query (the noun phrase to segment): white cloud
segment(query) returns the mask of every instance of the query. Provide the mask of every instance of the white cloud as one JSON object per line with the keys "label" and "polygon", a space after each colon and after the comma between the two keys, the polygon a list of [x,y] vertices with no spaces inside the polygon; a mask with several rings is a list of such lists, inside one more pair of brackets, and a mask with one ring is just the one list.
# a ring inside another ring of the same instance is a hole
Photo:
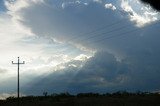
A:
{"label": "white cloud", "polygon": [[105,4],[105,8],[108,9],[116,10],[116,7],[110,3],[109,4]]}
{"label": "white cloud", "polygon": [[98,3],[102,3],[102,0],[93,0],[93,1]]}
{"label": "white cloud", "polygon": [[153,10],[151,7],[147,6],[146,5],[141,3],[140,1],[136,0],[121,0],[121,8],[126,12],[127,12],[129,17],[131,21],[135,22],[138,27],[142,27],[146,25],[147,24],[151,23],[160,19],[159,14],[158,12]]}
{"label": "white cloud", "polygon": [[[23,8],[27,8],[29,5],[27,1],[28,0],[23,1],[25,0],[21,1],[23,0],[17,0],[12,2],[9,0],[5,0],[5,4],[8,10],[10,10],[15,11],[13,12],[21,10]],[[9,11],[9,12],[10,12],[11,11]]]}
{"label": "white cloud", "polygon": [[74,58],[74,60],[84,61],[90,58],[91,57],[83,54],[80,54],[80,55]]}
{"label": "white cloud", "polygon": [[[8,61],[15,56],[16,57],[23,54],[23,55],[28,54],[32,55],[33,53],[33,51],[30,51],[26,50],[26,48],[32,50],[33,50],[33,49],[26,45],[24,45],[20,44],[22,38],[24,38],[26,36],[32,36],[29,30],[26,29],[22,27],[18,24],[12,21],[11,17],[7,14],[0,14],[0,24],[1,22],[0,27],[1,27],[0,30],[0,40],[1,38],[0,44],[0,48],[1,52],[0,59],[1,57],[0,63],[3,67],[8,66]],[[36,50],[39,48],[33,48]],[[37,45],[36,47],[38,47]]]}
{"label": "white cloud", "polygon": [[77,7],[86,6],[89,4],[86,2],[82,2],[79,0],[76,1],[66,1],[62,3],[62,7],[64,10],[67,6],[68,7],[76,5]]}

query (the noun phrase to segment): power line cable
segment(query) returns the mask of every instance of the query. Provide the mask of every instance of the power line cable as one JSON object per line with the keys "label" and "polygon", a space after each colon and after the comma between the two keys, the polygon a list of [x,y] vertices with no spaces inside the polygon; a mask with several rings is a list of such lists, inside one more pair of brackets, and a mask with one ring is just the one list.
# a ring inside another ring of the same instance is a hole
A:
{"label": "power line cable", "polygon": [[[124,19],[120,19],[122,20],[119,20],[113,23],[105,25],[106,26],[100,27],[98,28],[85,33],[83,33],[76,35],[77,34],[73,35],[73,37],[72,38],[67,40],[67,42],[69,42],[77,39],[77,40],[82,38],[83,37],[84,38],[86,37],[81,35],[88,35],[96,33],[97,31],[104,30],[105,29],[113,26],[119,24],[124,21],[126,20]],[[80,35],[81,37],[81,38],[79,37]]]}
{"label": "power line cable", "polygon": [[[106,37],[95,41],[90,43],[90,44],[95,43],[100,43],[98,42],[106,40],[111,39],[117,37],[127,36],[125,35],[128,33],[132,33],[138,31],[142,30],[140,29],[142,28],[134,28],[134,29],[129,31],[118,34],[109,36]],[[156,22],[147,27],[146,28],[150,27],[159,23],[160,21],[159,21],[157,22]],[[89,44],[89,43],[88,42],[88,44]]]}
{"label": "power line cable", "polygon": [[115,29],[109,30],[109,31],[98,34],[94,35],[95,36],[88,37],[84,39],[80,39],[83,41],[84,40],[89,40],[97,37],[104,36],[106,36],[103,34],[108,34],[116,32],[124,29],[128,27],[128,26],[132,26],[130,25],[123,25],[125,26],[121,26]]}

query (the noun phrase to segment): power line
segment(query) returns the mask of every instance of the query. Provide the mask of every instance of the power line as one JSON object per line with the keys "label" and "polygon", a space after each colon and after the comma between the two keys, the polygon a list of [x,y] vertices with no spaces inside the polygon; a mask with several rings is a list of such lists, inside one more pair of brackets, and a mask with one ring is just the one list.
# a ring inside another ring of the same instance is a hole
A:
{"label": "power line", "polygon": [[[135,28],[129,31],[118,34],[114,35],[107,36],[104,38],[97,40],[93,42],[88,43],[86,44],[99,43],[101,41],[102,41],[110,39],[117,37],[127,36],[126,35],[127,33],[131,33],[142,30],[139,28]],[[156,22],[152,24],[149,26],[147,26],[150,27],[159,23],[160,21],[159,21],[157,22]],[[103,42],[101,42],[101,43],[102,43]],[[146,27],[146,28],[147,28],[147,27]]]}
{"label": "power line", "polygon": [[93,34],[101,30],[103,30],[107,28],[109,28],[115,25],[119,24],[124,21],[126,20],[124,19],[120,19],[122,20],[119,20],[113,23],[109,24],[106,25],[98,28],[85,33],[81,33],[77,35],[75,33],[72,38],[66,41],[68,42],[79,39],[82,39],[78,36],[84,37],[84,38],[86,37],[81,35],[88,35]]}
{"label": "power line", "polygon": [[104,36],[104,34],[108,34],[119,31],[120,30],[127,28],[127,27],[131,25],[123,25],[125,26],[121,26],[115,29],[113,29],[109,31],[98,34],[97,34],[94,36],[88,37],[84,39],[80,39],[83,41],[83,40],[87,40],[92,39],[97,37]]}
{"label": "power line", "polygon": [[[85,43],[85,45],[90,44],[88,45],[95,43],[101,43],[105,41],[106,40],[112,39],[113,38],[126,36],[126,34],[135,32],[143,30],[141,28],[137,28],[135,27],[134,29],[124,32],[117,34],[114,35],[110,34],[110,36],[107,36],[104,38],[99,39],[92,42],[89,42]],[[157,22],[156,22],[152,24],[150,26],[144,27],[146,28],[150,27],[159,23],[160,21],[159,21]],[[127,27],[127,26],[126,25],[126,27]]]}
{"label": "power line", "polygon": [[[124,34],[131,33],[135,32],[138,31],[142,30],[139,28],[135,28],[129,31],[120,33],[120,34],[113,35],[112,33],[119,31],[125,28],[127,28],[133,25],[128,24],[130,25],[125,25],[112,30],[98,34],[94,35],[92,35],[84,39],[81,39],[79,38],[75,40],[71,40],[74,41],[75,41],[79,39],[82,41],[86,41],[91,39],[94,38],[102,36],[105,36],[104,38],[96,40],[96,41],[91,42],[87,42],[86,44],[99,43],[101,42],[99,41],[103,41],[109,39],[116,38],[114,37],[127,36]],[[99,28],[96,30],[91,31],[86,34],[88,34],[92,33],[95,34],[93,32],[96,32],[104,28],[105,30],[106,27],[110,27],[111,26],[108,26]],[[148,27],[152,26],[156,24],[158,24],[159,20],[158,22],[156,22],[152,24],[149,26]],[[122,20],[117,23],[111,24],[113,26],[117,24],[122,22]],[[110,34],[110,36],[107,36],[104,34]],[[75,39],[77,37],[76,35]]]}
{"label": "power line", "polygon": [[[82,36],[83,35],[92,35],[90,36],[86,39],[90,39],[96,37],[97,37],[96,31],[97,32],[100,32],[98,31],[103,30],[107,28],[112,28],[112,26],[114,26],[121,23],[121,22],[125,21],[124,17],[123,19],[121,19],[117,21],[110,24],[108,24],[104,26],[98,28],[85,33],[81,33],[77,35],[73,35],[75,36],[65,42],[76,41],[79,39],[81,40],[81,37],[78,36],[81,36],[85,39],[82,40],[86,40],[85,36]],[[122,26],[119,28],[117,28],[113,30],[99,34],[97,35],[102,35],[108,33],[114,32],[116,30],[124,29],[125,27],[126,26],[122,27]],[[95,36],[92,34],[96,34]],[[58,53],[60,52],[55,52]]]}

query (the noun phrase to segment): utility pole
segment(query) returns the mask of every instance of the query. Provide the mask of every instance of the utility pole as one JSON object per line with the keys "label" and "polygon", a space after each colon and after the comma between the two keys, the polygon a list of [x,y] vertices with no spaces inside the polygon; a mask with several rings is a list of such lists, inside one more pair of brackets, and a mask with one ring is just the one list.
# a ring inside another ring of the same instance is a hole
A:
{"label": "utility pole", "polygon": [[19,58],[18,56],[18,61],[19,62],[15,63],[12,61],[12,64],[15,64],[18,66],[18,73],[17,86],[17,94],[18,102],[18,106],[19,106],[19,92],[20,94],[19,90],[20,91],[19,87],[20,89],[19,84],[20,86],[19,81],[19,66],[22,64],[25,64],[25,61],[24,61],[21,63]]}

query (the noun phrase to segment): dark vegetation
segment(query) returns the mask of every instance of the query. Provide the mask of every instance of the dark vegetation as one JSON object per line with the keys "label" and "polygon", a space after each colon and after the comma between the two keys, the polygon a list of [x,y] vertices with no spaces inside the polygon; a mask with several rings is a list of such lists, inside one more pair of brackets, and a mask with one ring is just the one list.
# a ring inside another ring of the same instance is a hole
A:
{"label": "dark vegetation", "polygon": [[[21,97],[20,100],[20,106],[160,106],[160,94],[156,93],[140,92],[134,93],[130,93],[123,91],[125,92],[118,92],[110,94],[110,93],[103,94],[93,93],[80,93],[76,95],[72,95],[68,93],[52,94],[50,95],[46,92],[43,93],[43,96],[33,96]],[[17,106],[17,98],[13,97],[10,97],[5,100],[1,100],[0,102],[0,106]]]}

